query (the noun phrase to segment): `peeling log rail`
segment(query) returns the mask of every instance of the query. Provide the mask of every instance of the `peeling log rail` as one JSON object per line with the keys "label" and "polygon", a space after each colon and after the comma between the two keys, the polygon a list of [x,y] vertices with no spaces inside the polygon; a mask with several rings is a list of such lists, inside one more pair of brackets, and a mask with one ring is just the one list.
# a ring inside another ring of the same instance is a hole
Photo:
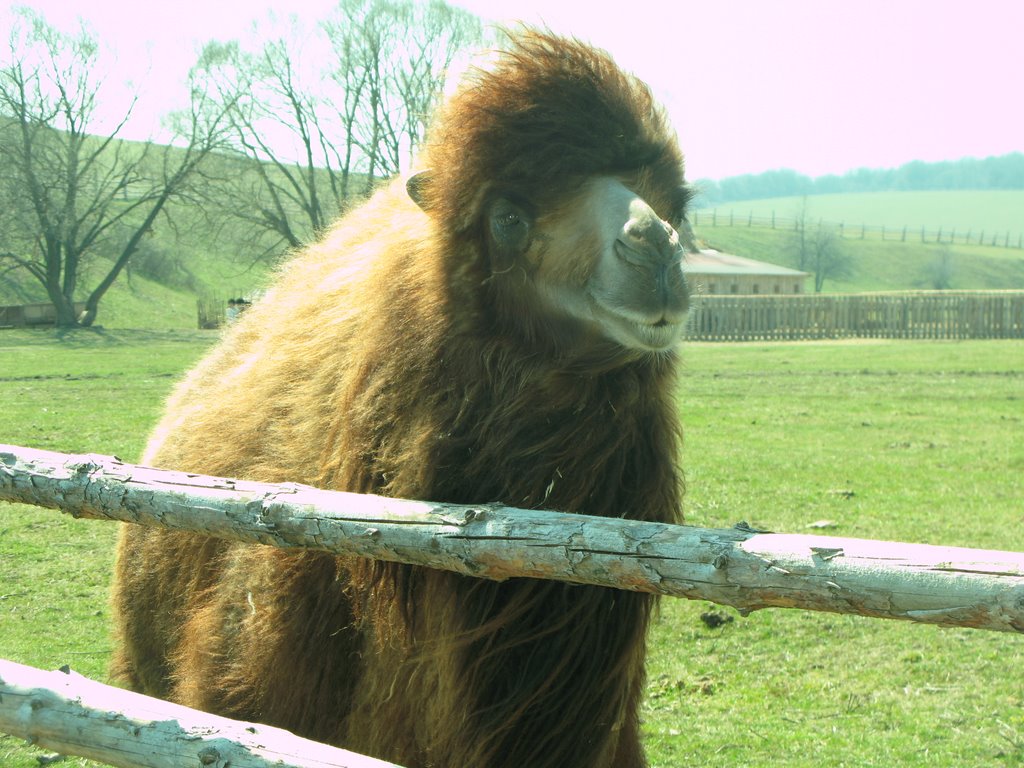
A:
{"label": "peeling log rail", "polygon": [[98,683],[66,670],[48,672],[0,659],[0,730],[65,754],[76,755],[127,768],[178,768],[182,766],[207,766],[219,768],[400,768],[394,764],[304,739],[280,728],[225,718]]}
{"label": "peeling log rail", "polygon": [[276,485],[147,468],[100,455],[70,455],[0,444],[0,499],[59,509],[74,516],[162,526],[236,540],[283,547],[297,547],[416,564],[488,579],[533,577],[664,594],[730,605],[744,614],[773,606],[1024,633],[1024,554],[1008,552],[757,531],[743,524],[722,530],[518,509],[497,505],[460,505],[405,500],[324,490],[293,484]]}

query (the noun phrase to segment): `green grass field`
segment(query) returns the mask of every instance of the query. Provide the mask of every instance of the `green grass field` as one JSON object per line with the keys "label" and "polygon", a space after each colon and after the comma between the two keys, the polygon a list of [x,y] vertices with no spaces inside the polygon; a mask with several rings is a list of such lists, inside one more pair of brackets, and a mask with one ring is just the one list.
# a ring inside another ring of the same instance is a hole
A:
{"label": "green grass field", "polygon": [[[803,532],[809,523],[828,519],[835,535],[1014,550],[1024,549],[1024,346],[1019,342],[873,342],[691,345],[685,348],[678,403],[686,430],[687,520],[699,526],[728,527],[741,520],[772,531]],[[666,599],[652,636],[644,730],[652,767],[665,768],[694,764],[713,766],[1024,766],[1024,637],[795,611],[763,611],[744,618],[708,604]],[[135,461],[175,379],[215,340],[214,334],[141,331],[56,333],[0,331],[0,441],[65,451],[109,453]],[[0,504],[0,656],[47,669],[69,664],[78,672],[103,681],[110,650],[107,592],[116,526],[23,506]],[[39,751],[0,736],[0,767],[31,768]],[[709,609],[735,618],[716,629],[706,628],[699,615]],[[63,765],[89,765],[70,758]]]}
{"label": "green grass field", "polygon": [[[1024,544],[1024,350],[1019,343],[950,343],[852,342],[827,344],[701,345],[689,349],[679,402],[687,430],[688,522],[722,528],[743,519],[760,528],[798,533],[819,519],[835,522],[826,534],[1020,551]],[[1024,765],[1024,638],[839,616],[782,611],[762,612],[709,631],[696,620],[705,605],[667,600],[653,641],[647,723],[650,755],[660,767],[693,764],[721,766],[969,766]]]}

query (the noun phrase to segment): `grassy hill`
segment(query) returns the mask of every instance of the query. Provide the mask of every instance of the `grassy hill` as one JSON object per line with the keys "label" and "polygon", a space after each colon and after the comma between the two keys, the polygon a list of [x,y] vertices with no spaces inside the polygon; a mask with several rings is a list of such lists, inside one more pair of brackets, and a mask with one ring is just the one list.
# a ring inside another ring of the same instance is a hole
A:
{"label": "grassy hill", "polygon": [[698,219],[702,220],[714,210],[720,219],[733,214],[734,219],[753,217],[770,217],[773,213],[779,218],[792,219],[798,216],[806,200],[808,221],[826,220],[854,227],[862,224],[898,228],[938,230],[964,232],[1011,233],[1011,242],[1024,230],[1024,190],[983,190],[979,191],[934,191],[815,195],[804,197],[785,197],[729,203],[699,211]]}
{"label": "grassy hill", "polygon": [[[283,240],[247,219],[228,215],[192,193],[183,200],[174,200],[166,207],[132,257],[131,263],[101,300],[96,323],[108,328],[175,329],[196,327],[196,299],[200,297],[224,298],[250,295],[265,285],[272,263],[284,249]],[[211,185],[199,191],[207,194],[220,189],[229,204],[236,194],[252,209],[261,206],[274,211],[274,206],[258,197],[264,175],[278,186],[287,187],[288,180],[279,168],[233,154],[216,154],[207,159],[201,184]],[[75,301],[85,301],[90,292],[109,271],[111,257],[119,252],[126,236],[123,231],[114,231],[83,260],[85,267],[79,278]],[[24,270],[7,268],[8,263],[0,259],[0,305],[48,302],[48,296],[41,284]],[[148,146],[131,140],[114,142],[119,157],[136,158],[148,152],[145,168],[156,166],[151,175],[158,178],[162,162],[175,163],[183,151],[178,147]],[[299,237],[310,236],[308,221],[289,197],[287,188],[283,204]],[[320,194],[325,201],[331,184],[328,171],[319,169],[316,174]],[[368,185],[366,175],[354,172],[349,182],[357,195]],[[138,188],[128,187],[127,201],[144,192],[147,186],[139,181]],[[129,203],[116,199],[111,205],[113,210]],[[84,178],[81,185],[87,199],[89,178]],[[89,143],[100,140],[87,136]]]}
{"label": "grassy hill", "polygon": [[[935,272],[946,263],[951,271],[950,287],[954,289],[990,290],[1024,288],[1024,250],[975,246],[855,239],[839,240],[840,248],[849,256],[850,274],[842,280],[827,280],[824,286],[825,292],[847,292],[932,289]],[[711,248],[789,267],[797,268],[790,231],[741,226],[702,226],[697,229],[697,236]]]}
{"label": "grassy hill", "polygon": [[[106,328],[129,329],[195,329],[197,325],[196,299],[208,296],[225,298],[249,294],[263,286],[271,270],[269,264],[257,261],[241,242],[228,237],[211,237],[209,228],[200,226],[201,215],[191,211],[177,209],[172,223],[160,218],[153,229],[152,236],[145,238],[140,249],[132,258],[131,267],[123,272],[101,300],[96,323]],[[43,286],[24,271],[10,270],[0,272],[0,305],[45,302],[49,300]],[[102,257],[95,257],[81,274],[75,300],[82,301],[110,269],[110,261]]]}
{"label": "grassy hill", "polygon": [[[1002,247],[1007,231],[1013,244],[1024,230],[1024,191],[954,191],[946,192],[896,192],[810,196],[743,201],[695,212],[697,236],[713,248],[751,258],[797,268],[792,242],[792,228],[806,203],[806,222],[810,228],[821,221],[845,225],[845,236],[838,242],[850,260],[850,273],[845,279],[827,281],[823,290],[833,292],[927,289],[935,287],[935,275],[944,269],[951,272],[950,287],[957,289],[995,289],[1024,288],[1024,249]],[[934,243],[934,233],[941,229],[946,237],[955,230],[957,243]],[[992,234],[999,232],[999,246],[975,244],[981,232],[986,232],[986,244]],[[858,237],[860,225],[877,228],[865,240]],[[922,242],[919,232],[923,226],[930,233],[928,242]],[[963,244],[963,236],[970,231],[973,244]],[[881,226],[891,231],[882,239]],[[903,226],[908,229],[905,241],[901,238]],[[776,228],[767,225],[774,215]]]}
{"label": "grassy hill", "polygon": [[[136,273],[129,278],[123,273],[101,300],[96,324],[106,328],[159,330],[170,329],[195,329],[197,325],[197,298],[202,296],[229,297],[247,294],[263,285],[267,274],[266,268],[248,269],[226,258],[194,256],[202,277],[195,277],[190,286],[168,285]],[[9,273],[0,277],[0,305],[44,302],[49,301],[41,285],[33,279]],[[86,294],[101,277],[98,267],[88,274],[78,299],[84,301]]]}

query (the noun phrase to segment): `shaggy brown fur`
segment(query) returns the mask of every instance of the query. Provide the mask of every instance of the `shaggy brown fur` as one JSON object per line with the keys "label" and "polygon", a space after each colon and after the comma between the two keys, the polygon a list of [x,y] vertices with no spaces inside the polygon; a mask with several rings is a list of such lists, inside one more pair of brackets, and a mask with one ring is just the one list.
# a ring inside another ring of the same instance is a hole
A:
{"label": "shaggy brown fur", "polygon": [[[493,68],[475,73],[443,110],[421,163],[432,170],[419,210],[398,183],[382,191],[285,267],[278,282],[177,389],[144,459],[158,466],[270,481],[299,481],[327,488],[466,503],[498,501],[517,506],[675,522],[680,508],[679,431],[673,401],[674,351],[644,352],[618,345],[587,325],[558,315],[539,299],[532,276],[538,267],[494,249],[480,217],[496,188],[538,212],[537,236],[573,215],[584,179],[608,174],[624,180],[664,219],[676,221],[686,201],[677,141],[644,85],[619,71],[605,53],[539,32],[518,34]],[[120,643],[112,672],[134,688],[210,711],[262,721],[411,767],[489,768],[638,768],[645,765],[638,734],[638,705],[644,681],[645,635],[654,600],[650,595],[524,579],[495,583],[417,567],[228,543],[192,535],[125,525],[120,544],[114,597]],[[547,254],[566,275],[589,272],[589,253]]]}

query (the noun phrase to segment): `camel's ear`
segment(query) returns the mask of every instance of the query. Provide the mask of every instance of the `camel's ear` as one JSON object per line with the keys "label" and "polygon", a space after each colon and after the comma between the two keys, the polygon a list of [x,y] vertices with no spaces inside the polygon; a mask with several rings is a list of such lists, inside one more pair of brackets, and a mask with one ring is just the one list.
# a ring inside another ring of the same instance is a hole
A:
{"label": "camel's ear", "polygon": [[406,183],[407,192],[410,198],[424,211],[428,211],[428,205],[426,199],[426,195],[427,189],[433,179],[433,175],[431,170],[427,169],[419,172],[409,177]]}

